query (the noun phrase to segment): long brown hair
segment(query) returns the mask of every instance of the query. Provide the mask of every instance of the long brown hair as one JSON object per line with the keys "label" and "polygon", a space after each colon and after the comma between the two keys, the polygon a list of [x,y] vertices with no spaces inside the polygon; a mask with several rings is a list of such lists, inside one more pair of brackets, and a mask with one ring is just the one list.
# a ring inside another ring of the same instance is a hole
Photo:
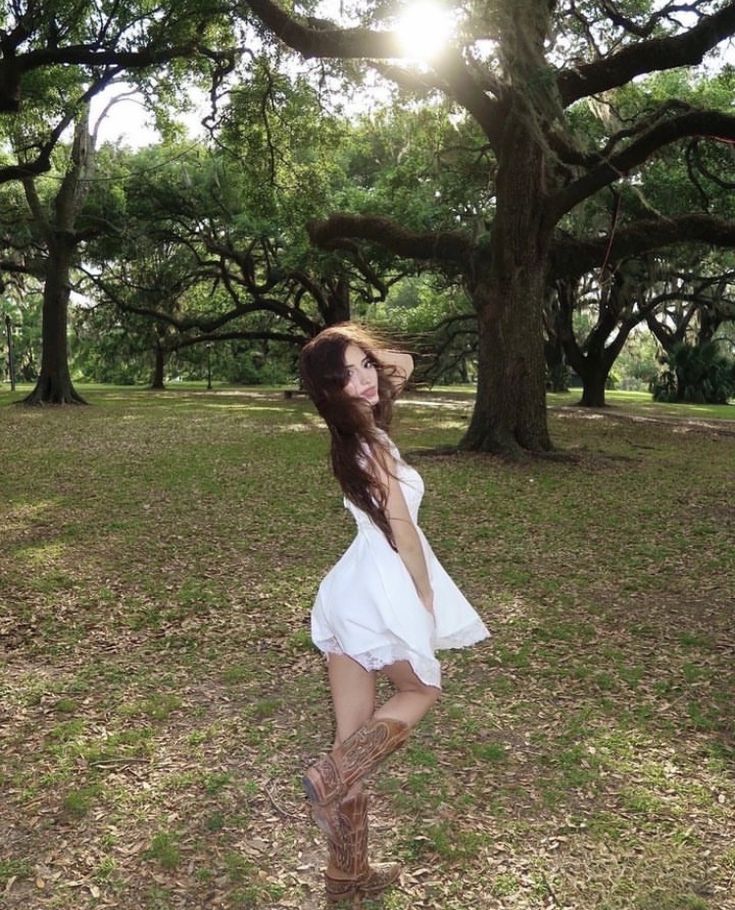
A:
{"label": "long brown hair", "polygon": [[[398,393],[397,388],[390,380],[398,372],[394,366],[380,363],[378,351],[390,345],[379,334],[352,322],[343,322],[324,329],[302,349],[299,366],[303,385],[330,431],[332,470],[346,498],[366,513],[383,533],[393,549],[397,548],[386,510],[388,491],[371,473],[365,459],[364,444],[376,461],[387,470],[388,445],[380,430],[387,432],[392,418],[393,402]],[[345,391],[349,378],[344,353],[350,344],[356,344],[376,365],[379,401],[371,407],[368,402],[355,398]]]}

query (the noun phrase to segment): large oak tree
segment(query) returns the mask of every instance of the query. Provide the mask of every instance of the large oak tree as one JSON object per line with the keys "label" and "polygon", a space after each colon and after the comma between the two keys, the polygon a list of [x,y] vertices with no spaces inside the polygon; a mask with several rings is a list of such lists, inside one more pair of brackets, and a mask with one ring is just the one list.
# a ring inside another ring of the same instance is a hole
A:
{"label": "large oak tree", "polygon": [[[4,5],[0,41],[0,133],[14,152],[15,161],[0,160],[0,183],[22,180],[38,231],[45,240],[48,268],[44,293],[43,366],[39,383],[28,403],[68,403],[80,401],[70,382],[66,347],[67,312],[71,269],[84,238],[73,227],[88,191],[87,166],[91,159],[91,143],[78,132],[89,99],[123,75],[153,102],[176,104],[181,81],[193,75],[205,76],[215,88],[233,66],[230,8],[219,0],[187,0],[153,5],[142,2],[48,2],[44,0],[21,0]],[[70,165],[51,213],[44,211],[33,180],[54,167],[53,155],[64,132],[75,121],[77,125]]]}
{"label": "large oak tree", "polygon": [[704,141],[735,141],[735,117],[721,110],[703,108],[669,97],[623,121],[612,115],[602,119],[606,128],[600,137],[581,136],[574,128],[574,106],[584,101],[614,108],[615,92],[646,73],[699,65],[707,53],[735,33],[735,3],[700,2],[688,5],[689,25],[682,25],[674,1],[652,12],[650,4],[640,3],[637,14],[610,1],[568,5],[548,0],[507,0],[464,8],[457,39],[421,73],[387,61],[408,55],[396,32],[361,27],[345,28],[298,18],[272,0],[244,0],[244,6],[287,45],[308,58],[361,59],[380,62],[380,71],[404,89],[443,92],[479,125],[495,156],[487,176],[493,182],[495,203],[488,229],[474,236],[462,230],[414,232],[386,217],[338,213],[311,226],[311,239],[323,246],[336,246],[348,239],[380,244],[401,257],[451,263],[462,269],[477,312],[479,335],[479,370],[476,406],[462,445],[466,448],[507,452],[550,450],[545,408],[542,309],[549,268],[579,272],[581,258],[591,269],[631,254],[690,239],[732,245],[735,225],[698,213],[668,218],[655,213],[614,230],[609,237],[574,237],[562,231],[567,216],[585,200],[632,175],[666,146],[695,136]]}

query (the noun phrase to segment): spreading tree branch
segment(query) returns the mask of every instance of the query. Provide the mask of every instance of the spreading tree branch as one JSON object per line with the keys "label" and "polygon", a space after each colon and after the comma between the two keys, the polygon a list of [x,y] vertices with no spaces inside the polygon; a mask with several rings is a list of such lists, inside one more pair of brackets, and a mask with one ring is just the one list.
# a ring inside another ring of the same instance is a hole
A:
{"label": "spreading tree branch", "polygon": [[310,222],[307,227],[310,238],[315,245],[327,249],[340,248],[345,240],[356,239],[372,242],[403,258],[430,261],[451,262],[466,266],[467,258],[473,253],[473,245],[469,235],[459,231],[429,232],[417,233],[404,228],[388,218],[377,216],[365,216],[340,213],[331,215],[327,220]]}
{"label": "spreading tree branch", "polygon": [[549,199],[550,210],[555,221],[582,201],[606,186],[625,176],[644,162],[660,148],[687,136],[707,137],[731,142],[735,140],[735,116],[712,110],[692,110],[681,115],[659,122],[626,147],[591,169],[587,174],[570,184]]}
{"label": "spreading tree branch", "polygon": [[[618,229],[612,243],[609,258],[613,261],[681,243],[700,243],[729,248],[735,247],[735,223],[702,214],[691,214],[668,219],[643,219],[632,225]],[[574,278],[599,267],[605,255],[609,242],[605,237],[594,240],[583,240],[561,235],[554,237],[551,250],[551,275],[555,278]]]}
{"label": "spreading tree branch", "polygon": [[647,73],[700,64],[705,54],[721,42],[735,33],[735,2],[730,2],[720,11],[702,18],[697,25],[679,35],[650,39],[628,46],[605,58],[570,69],[562,70],[557,77],[557,82],[564,107],[579,99],[603,92],[627,83],[637,76]]}
{"label": "spreading tree branch", "polygon": [[14,180],[23,180],[27,178],[32,178],[48,171],[51,167],[51,156],[61,136],[74,120],[79,110],[108,85],[120,73],[120,69],[110,69],[92,83],[88,89],[84,92],[75,105],[70,106],[54,128],[46,141],[41,145],[36,158],[31,161],[0,167],[0,184]]}
{"label": "spreading tree branch", "polygon": [[314,57],[348,59],[362,58],[377,59],[403,58],[408,54],[397,31],[379,31],[360,27],[344,29],[332,26],[332,23],[319,21],[312,25],[293,17],[272,0],[246,0],[246,4],[270,30],[286,44],[306,58]]}
{"label": "spreading tree branch", "polygon": [[170,344],[170,348],[176,350],[190,346],[207,342],[213,342],[242,339],[249,340],[269,340],[285,342],[301,347],[308,341],[308,337],[273,331],[244,331],[237,331],[208,334],[177,340]]}
{"label": "spreading tree branch", "polygon": [[697,0],[693,3],[679,4],[670,2],[653,13],[644,24],[640,24],[622,13],[611,0],[602,0],[602,7],[607,17],[611,22],[625,31],[640,38],[648,38],[660,20],[665,19],[670,19],[677,13],[694,13],[703,0]]}

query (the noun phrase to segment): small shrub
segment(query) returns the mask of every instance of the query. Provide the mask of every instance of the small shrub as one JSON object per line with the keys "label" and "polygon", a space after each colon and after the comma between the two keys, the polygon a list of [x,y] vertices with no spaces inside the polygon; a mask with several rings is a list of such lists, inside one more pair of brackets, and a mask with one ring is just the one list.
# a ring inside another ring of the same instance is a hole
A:
{"label": "small shrub", "polygon": [[663,371],[651,381],[650,387],[654,400],[664,402],[683,402],[717,404],[726,404],[731,397],[735,396],[735,363],[723,353],[716,343],[710,342],[700,345],[681,344],[674,347],[670,353],[663,355],[661,362],[665,367]]}

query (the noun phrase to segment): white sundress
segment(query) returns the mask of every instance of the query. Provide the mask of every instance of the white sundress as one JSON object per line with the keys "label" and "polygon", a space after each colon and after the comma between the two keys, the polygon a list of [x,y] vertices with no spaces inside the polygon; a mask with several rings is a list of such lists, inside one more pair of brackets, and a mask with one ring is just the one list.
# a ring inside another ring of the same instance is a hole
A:
{"label": "white sundress", "polygon": [[313,642],[323,653],[347,654],[368,670],[376,670],[398,661],[407,660],[421,681],[435,687],[441,687],[441,669],[434,652],[442,649],[466,647],[487,637],[489,633],[481,619],[439,562],[418,524],[418,513],[424,491],[424,484],[418,472],[403,461],[397,448],[385,434],[396,462],[398,479],[412,519],[417,528],[424,553],[434,597],[435,621],[421,602],[410,574],[403,561],[368,515],[344,497],[344,503],[357,522],[357,534],[353,542],[321,582],[311,615],[311,631]]}

